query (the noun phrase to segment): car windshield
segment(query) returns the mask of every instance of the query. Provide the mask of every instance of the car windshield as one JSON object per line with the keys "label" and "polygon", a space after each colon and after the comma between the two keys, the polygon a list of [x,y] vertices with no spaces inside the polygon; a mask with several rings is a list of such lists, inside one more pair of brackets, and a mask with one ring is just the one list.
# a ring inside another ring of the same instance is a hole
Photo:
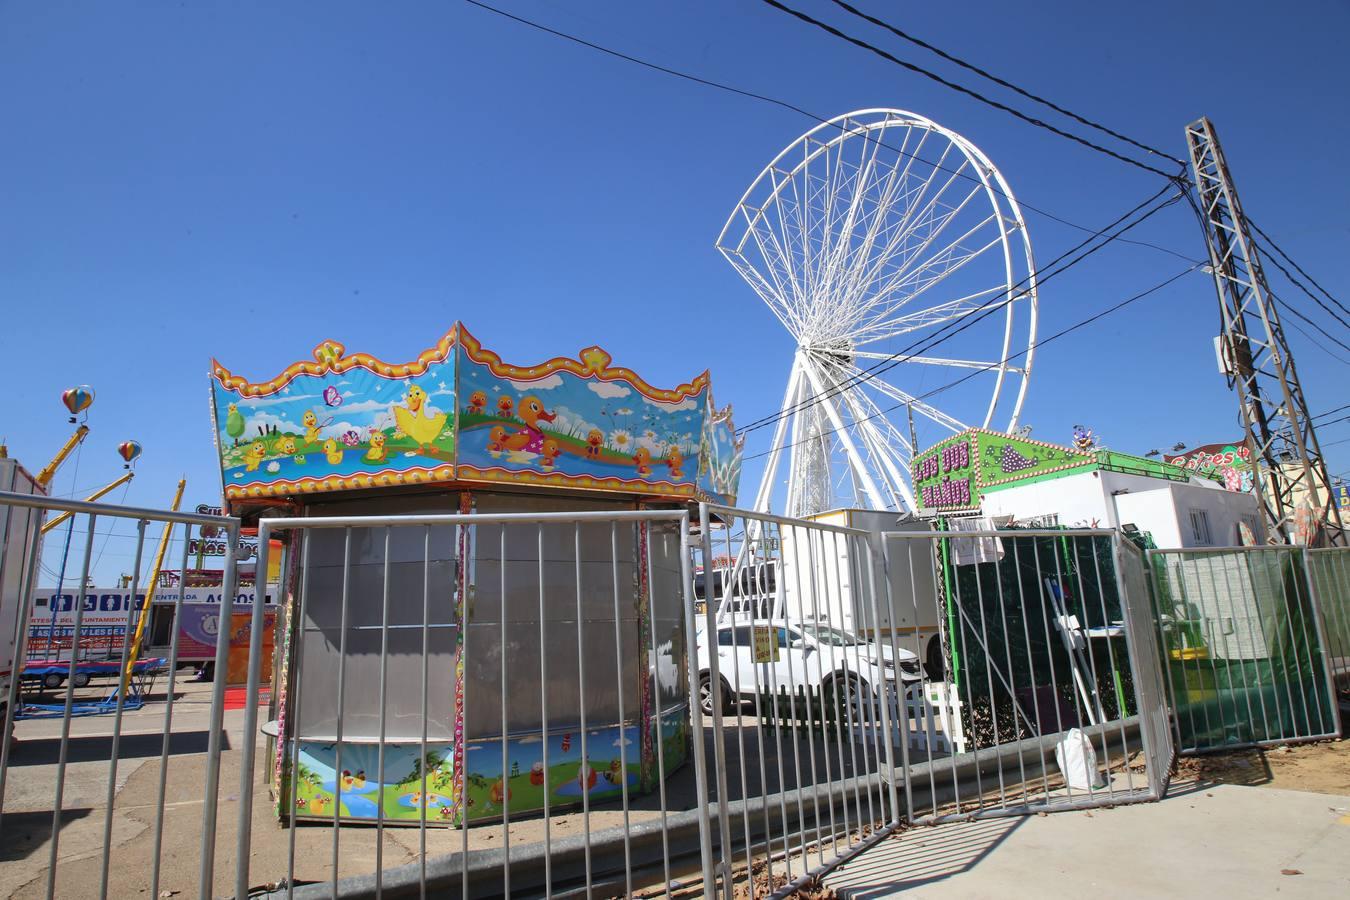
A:
{"label": "car windshield", "polygon": [[808,626],[807,631],[821,643],[837,646],[852,646],[866,644],[864,639],[840,629],[817,626]]}

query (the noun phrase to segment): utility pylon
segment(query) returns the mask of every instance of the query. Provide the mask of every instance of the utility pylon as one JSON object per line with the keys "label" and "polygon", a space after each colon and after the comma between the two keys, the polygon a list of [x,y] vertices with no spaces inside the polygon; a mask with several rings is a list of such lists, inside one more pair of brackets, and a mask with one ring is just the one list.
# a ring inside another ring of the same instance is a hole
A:
{"label": "utility pylon", "polygon": [[[1231,386],[1236,388],[1253,472],[1253,488],[1264,514],[1271,541],[1297,543],[1300,531],[1324,543],[1345,544],[1341,519],[1289,347],[1225,159],[1212,123],[1204,117],[1186,127],[1187,143],[1213,275],[1223,317],[1223,332],[1219,340],[1220,359]],[[1311,516],[1306,530],[1295,521],[1300,506],[1307,504]]]}

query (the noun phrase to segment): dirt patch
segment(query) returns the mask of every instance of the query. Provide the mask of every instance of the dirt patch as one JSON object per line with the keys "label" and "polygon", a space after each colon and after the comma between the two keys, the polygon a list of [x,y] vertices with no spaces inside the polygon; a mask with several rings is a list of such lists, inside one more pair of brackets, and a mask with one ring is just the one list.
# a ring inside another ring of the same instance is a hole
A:
{"label": "dirt patch", "polygon": [[1249,750],[1182,758],[1178,764],[1177,781],[1272,787],[1281,789],[1350,796],[1350,741],[1341,740],[1310,744],[1290,745],[1264,750]]}

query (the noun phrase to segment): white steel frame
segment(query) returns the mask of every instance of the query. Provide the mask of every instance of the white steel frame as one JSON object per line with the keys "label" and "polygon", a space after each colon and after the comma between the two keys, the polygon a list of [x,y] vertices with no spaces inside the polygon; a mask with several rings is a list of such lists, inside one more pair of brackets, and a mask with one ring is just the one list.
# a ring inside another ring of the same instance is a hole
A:
{"label": "white steel frame", "polygon": [[[891,400],[954,433],[976,423],[988,428],[999,414],[1007,386],[1012,393],[1007,429],[1017,427],[1034,358],[1037,316],[1035,267],[1025,221],[1005,179],[979,149],[960,135],[912,112],[867,108],[818,125],[791,143],[765,167],[736,205],[716,244],[794,338],[797,346],[754,509],[769,512],[781,455],[790,450],[787,514],[809,515],[835,505],[831,463],[837,446],[858,505],[878,509],[915,510],[908,466],[916,448],[877,400]],[[898,358],[901,367],[916,365],[965,370],[993,381],[983,418],[969,422],[897,387],[884,373],[872,374],[869,369]],[[925,354],[895,356],[876,350],[884,340],[927,340],[920,334],[978,314],[994,315],[1002,306],[1003,335],[998,359],[976,360]],[[940,285],[958,272],[987,287],[943,294]],[[1018,307],[1025,307],[1025,323],[1019,327]]]}

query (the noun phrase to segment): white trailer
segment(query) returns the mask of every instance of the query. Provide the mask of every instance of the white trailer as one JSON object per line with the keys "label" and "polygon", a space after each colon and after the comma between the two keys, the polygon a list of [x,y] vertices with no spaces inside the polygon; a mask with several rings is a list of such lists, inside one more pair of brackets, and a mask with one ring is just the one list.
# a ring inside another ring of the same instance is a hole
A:
{"label": "white trailer", "polygon": [[[11,684],[24,662],[24,641],[27,635],[28,606],[25,588],[31,590],[33,581],[28,570],[40,557],[40,539],[41,511],[0,504],[0,544],[3,548],[0,558],[0,708],[7,704],[11,693]],[[45,495],[47,491],[15,460],[3,456],[0,460],[0,490],[29,495]]]}

